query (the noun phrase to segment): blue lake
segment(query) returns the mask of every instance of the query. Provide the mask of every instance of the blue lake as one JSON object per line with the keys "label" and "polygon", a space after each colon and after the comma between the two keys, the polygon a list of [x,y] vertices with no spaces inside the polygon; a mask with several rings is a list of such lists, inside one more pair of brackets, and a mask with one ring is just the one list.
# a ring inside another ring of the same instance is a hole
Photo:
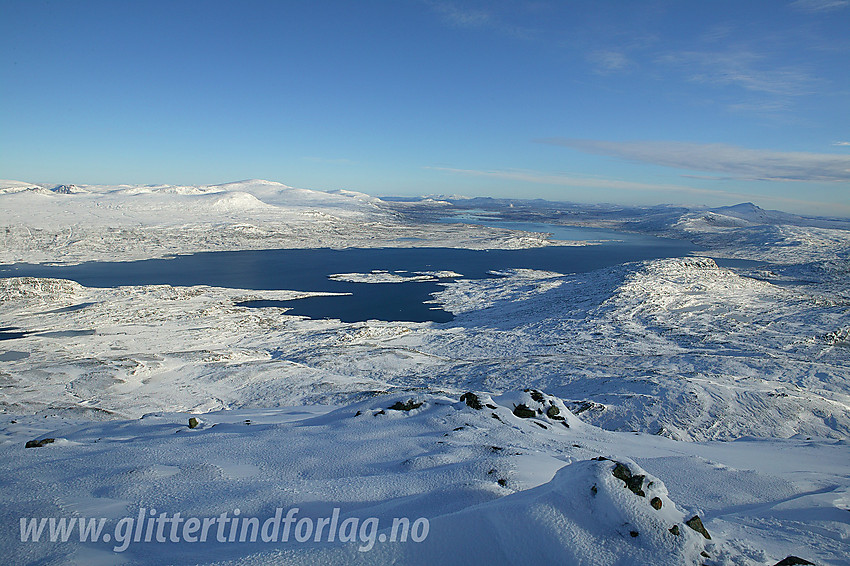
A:
{"label": "blue lake", "polygon": [[[314,318],[336,318],[346,322],[376,320],[421,322],[426,321],[447,322],[453,319],[451,314],[425,302],[441,289],[438,281],[394,283],[354,283],[331,280],[327,276],[338,273],[365,273],[375,270],[416,272],[421,271],[453,271],[471,279],[494,277],[490,272],[516,268],[538,269],[566,273],[585,272],[626,262],[687,255],[696,248],[689,242],[611,232],[571,228],[568,236],[558,233],[562,239],[619,240],[588,246],[561,246],[516,250],[469,250],[448,248],[292,249],[200,253],[170,258],[129,262],[92,262],[67,266],[57,265],[19,264],[0,266],[0,277],[28,276],[70,279],[90,287],[113,287],[127,285],[166,284],[180,286],[203,285],[260,290],[282,289],[342,293],[351,293],[347,296],[319,297],[277,302],[264,301],[244,304],[253,307],[285,306],[292,309],[289,313]],[[535,227],[524,229],[553,232]],[[533,225],[554,228],[568,228],[546,225]]]}

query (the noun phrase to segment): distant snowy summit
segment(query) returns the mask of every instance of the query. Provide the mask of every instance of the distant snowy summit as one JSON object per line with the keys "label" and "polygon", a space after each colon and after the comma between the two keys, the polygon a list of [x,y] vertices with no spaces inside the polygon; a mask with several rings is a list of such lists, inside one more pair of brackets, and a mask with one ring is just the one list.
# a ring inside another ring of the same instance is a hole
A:
{"label": "distant snowy summit", "polygon": [[[357,227],[379,223],[390,224],[396,215],[382,206],[380,200],[361,193],[342,190],[328,192],[295,188],[273,181],[250,179],[217,185],[102,185],[48,184],[0,180],[0,229],[4,230],[0,244],[0,262],[141,259],[179,253],[267,248],[312,247],[346,247],[359,237]],[[366,233],[357,242],[370,239],[374,233]]]}
{"label": "distant snowy summit", "polygon": [[710,209],[712,213],[740,219],[752,224],[796,224],[804,218],[796,215],[774,210],[766,210],[750,202],[746,202],[731,206],[721,207]]}
{"label": "distant snowy summit", "polygon": [[739,228],[772,225],[776,226],[785,225],[807,227],[842,229],[850,229],[850,220],[846,219],[803,216],[775,210],[767,210],[749,202],[734,205],[693,211],[683,214],[673,227],[689,230],[710,230],[714,228]]}
{"label": "distant snowy summit", "polygon": [[50,188],[51,192],[59,194],[72,194],[83,193],[88,192],[83,189],[73,184],[68,185],[64,185],[59,185],[51,189]]}
{"label": "distant snowy summit", "polygon": [[23,192],[49,192],[49,185],[43,185],[32,183],[23,182],[11,180],[0,180],[0,195],[13,194]]}
{"label": "distant snowy summit", "polygon": [[89,185],[61,184],[57,185],[9,180],[0,180],[0,195],[28,192],[46,194],[69,195],[85,193],[108,195],[162,194],[191,195],[222,193],[249,193],[262,201],[264,197],[280,201],[292,201],[287,204],[296,204],[300,201],[335,203],[356,201],[365,202],[372,202],[381,200],[363,193],[341,189],[325,191],[295,188],[278,182],[259,179],[250,179],[213,185],[195,185],[191,186],[179,185]]}
{"label": "distant snowy summit", "polygon": [[89,191],[74,184],[63,184],[57,185],[32,183],[9,180],[0,180],[0,195],[27,192],[43,194],[72,194],[85,193]]}
{"label": "distant snowy summit", "polygon": [[[362,193],[347,190],[321,191],[296,188],[277,182],[258,179],[249,179],[225,184],[189,186],[177,185],[82,185],[68,184],[54,185],[5,180],[0,182],[0,196],[15,197],[7,203],[7,208],[27,208],[27,195],[63,197],[76,197],[82,200],[66,200],[56,201],[56,206],[65,210],[70,206],[82,209],[91,209],[93,199],[97,199],[99,210],[97,218],[104,219],[103,210],[120,208],[122,217],[132,213],[142,214],[148,210],[157,210],[158,217],[167,209],[172,209],[175,215],[190,213],[200,214],[287,208],[291,209],[318,208],[351,212],[370,209],[381,200]],[[49,214],[52,202],[42,198],[29,204],[37,204],[40,211]]]}

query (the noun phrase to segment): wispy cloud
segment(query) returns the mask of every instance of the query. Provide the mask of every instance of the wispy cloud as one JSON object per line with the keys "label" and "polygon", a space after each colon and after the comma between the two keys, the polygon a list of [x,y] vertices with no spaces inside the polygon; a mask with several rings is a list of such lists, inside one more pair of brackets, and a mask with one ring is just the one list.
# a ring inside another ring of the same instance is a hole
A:
{"label": "wispy cloud", "polygon": [[804,69],[790,66],[774,67],[763,55],[744,49],[742,50],[708,51],[684,51],[676,53],[669,53],[659,57],[658,62],[686,70],[690,79],[695,82],[719,85],[734,85],[749,91],[784,96],[798,96],[816,92],[817,80],[809,75]]}
{"label": "wispy cloud", "polygon": [[458,27],[473,28],[490,27],[496,25],[496,20],[493,14],[487,11],[458,5],[452,2],[444,1],[430,1],[426,3],[441,16],[446,23]]}
{"label": "wispy cloud", "polygon": [[532,30],[516,25],[501,17],[493,10],[488,8],[472,7],[465,3],[448,0],[424,0],[425,4],[431,8],[448,25],[455,28],[478,29],[484,29],[519,38],[529,38],[535,34]]}
{"label": "wispy cloud", "polygon": [[634,66],[634,62],[624,53],[620,51],[610,50],[593,51],[588,56],[588,60],[595,65],[595,73],[602,74],[607,74],[626,71]]}
{"label": "wispy cloud", "polygon": [[838,141],[831,144],[834,146],[850,146],[850,141]]}
{"label": "wispy cloud", "polygon": [[836,10],[847,8],[850,4],[850,0],[796,0],[790,3],[790,6],[795,9],[807,12],[814,13],[830,12]]}
{"label": "wispy cloud", "polygon": [[468,3],[449,0],[423,0],[424,4],[432,9],[445,24],[453,28],[487,30],[506,36],[526,40],[537,37],[537,32],[533,29],[515,24],[509,14],[501,14],[490,4],[484,2],[483,7],[473,7]]}
{"label": "wispy cloud", "polygon": [[680,142],[637,141],[625,142],[556,138],[537,140],[542,143],[562,146],[586,152],[687,170],[725,173],[741,180],[838,182],[850,182],[850,155],[797,152],[785,152],[751,149],[723,144],[703,144]]}

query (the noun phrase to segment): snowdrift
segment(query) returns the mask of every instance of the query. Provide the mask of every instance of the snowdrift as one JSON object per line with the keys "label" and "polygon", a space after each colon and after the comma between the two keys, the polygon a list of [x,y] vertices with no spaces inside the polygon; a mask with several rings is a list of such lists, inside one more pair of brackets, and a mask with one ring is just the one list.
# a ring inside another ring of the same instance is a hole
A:
{"label": "snowdrift", "polygon": [[[650,435],[608,432],[580,422],[561,399],[533,389],[494,396],[474,391],[457,397],[413,391],[376,395],[366,401],[333,409],[314,406],[225,411],[201,414],[150,414],[140,419],[97,423],[54,418],[5,418],[0,463],[5,495],[0,510],[4,530],[0,550],[15,563],[306,564],[507,564],[520,562],[594,565],[764,564],[794,552],[835,564],[849,547],[840,507],[850,491],[850,478],[833,473],[847,446],[820,442],[684,444]],[[99,538],[81,542],[76,530],[66,543],[51,540],[50,518],[80,521],[103,520]],[[711,516],[693,505],[701,488],[667,490],[665,478],[650,470],[661,470],[677,486],[685,477],[721,493],[723,484],[735,498],[718,497]],[[811,449],[820,454],[817,469],[802,477],[796,464],[764,455],[782,453],[782,458],[802,458]],[[740,500],[739,477],[730,467],[718,473],[719,460],[754,466],[747,477],[748,499]],[[202,543],[198,529],[185,528],[191,518],[218,521]],[[815,526],[806,527],[782,509],[791,500]],[[172,520],[180,512],[181,522],[155,536],[159,515]],[[293,517],[285,539],[282,530],[259,528],[287,516]],[[139,529],[138,541],[127,534],[134,523],[152,524],[150,537]],[[778,481],[789,483],[790,491],[757,493]],[[33,542],[41,518],[45,524],[38,542]],[[837,503],[823,506],[825,492]],[[695,456],[713,452],[713,462]],[[774,537],[761,526],[769,520]],[[742,500],[751,513],[741,516]],[[320,532],[318,520],[329,519]]]}

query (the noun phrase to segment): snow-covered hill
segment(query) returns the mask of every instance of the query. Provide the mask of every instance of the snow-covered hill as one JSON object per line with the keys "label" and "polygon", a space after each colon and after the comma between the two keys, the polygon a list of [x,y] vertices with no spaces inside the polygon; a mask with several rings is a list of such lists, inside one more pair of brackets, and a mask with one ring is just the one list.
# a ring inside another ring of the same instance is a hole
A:
{"label": "snow-covered hill", "polygon": [[544,236],[494,229],[483,229],[456,225],[430,226],[424,230],[385,206],[379,199],[351,191],[317,191],[290,187],[273,181],[248,180],[218,185],[200,186],[78,186],[70,185],[52,186],[13,181],[0,181],[0,263],[39,262],[125,261],[161,257],[177,253],[303,247],[403,247],[425,242],[435,246],[518,248],[548,244]]}
{"label": "snow-covered hill", "polygon": [[[77,422],[54,418],[3,418],[0,469],[5,489],[0,511],[3,527],[0,549],[11,563],[113,564],[127,563],[212,564],[509,564],[519,562],[597,565],[773,564],[791,554],[823,564],[841,564],[850,549],[846,512],[850,483],[841,465],[846,462],[846,443],[816,439],[684,444],[651,435],[607,432],[580,422],[559,399],[531,389],[494,397],[481,393],[456,397],[412,391],[393,395],[380,394],[358,404],[337,408],[304,407],[229,411],[197,415],[157,413],[133,421]],[[81,542],[77,520],[87,525],[100,526],[97,542]],[[63,543],[57,525],[64,518],[69,540]],[[40,447],[24,448],[28,440],[42,440]],[[213,527],[201,531],[204,520]]]}
{"label": "snow-covered hill", "polygon": [[[463,204],[503,218],[602,226],[691,239],[703,246],[700,256],[630,263],[578,275],[515,268],[488,279],[464,279],[463,273],[373,271],[337,273],[334,279],[365,284],[439,279],[434,302],[457,316],[449,323],[313,320],[287,314],[286,308],[247,308],[242,301],[292,299],[313,293],[163,285],[90,288],[65,279],[0,278],[0,551],[14,563],[339,564],[517,563],[771,565],[792,553],[819,564],[847,564],[850,497],[850,349],[850,226],[841,220],[802,218],[746,204],[699,211],[662,206],[645,209],[466,199]],[[554,244],[543,234],[425,221],[463,209],[454,201],[384,201],[351,191],[319,192],[254,180],[211,186],[64,186],[0,183],[0,262],[129,260],[200,251],[322,246],[514,248]],[[180,542],[156,542],[130,541],[117,526],[167,516],[267,518],[296,507],[300,517],[356,519],[367,525],[346,543],[309,539],[276,544],[219,541],[211,529],[208,543]],[[35,529],[48,518],[103,518],[112,543],[20,542],[20,518]],[[427,518],[430,531],[420,542],[381,543],[396,517]],[[685,523],[698,515],[713,538],[707,539]]]}

